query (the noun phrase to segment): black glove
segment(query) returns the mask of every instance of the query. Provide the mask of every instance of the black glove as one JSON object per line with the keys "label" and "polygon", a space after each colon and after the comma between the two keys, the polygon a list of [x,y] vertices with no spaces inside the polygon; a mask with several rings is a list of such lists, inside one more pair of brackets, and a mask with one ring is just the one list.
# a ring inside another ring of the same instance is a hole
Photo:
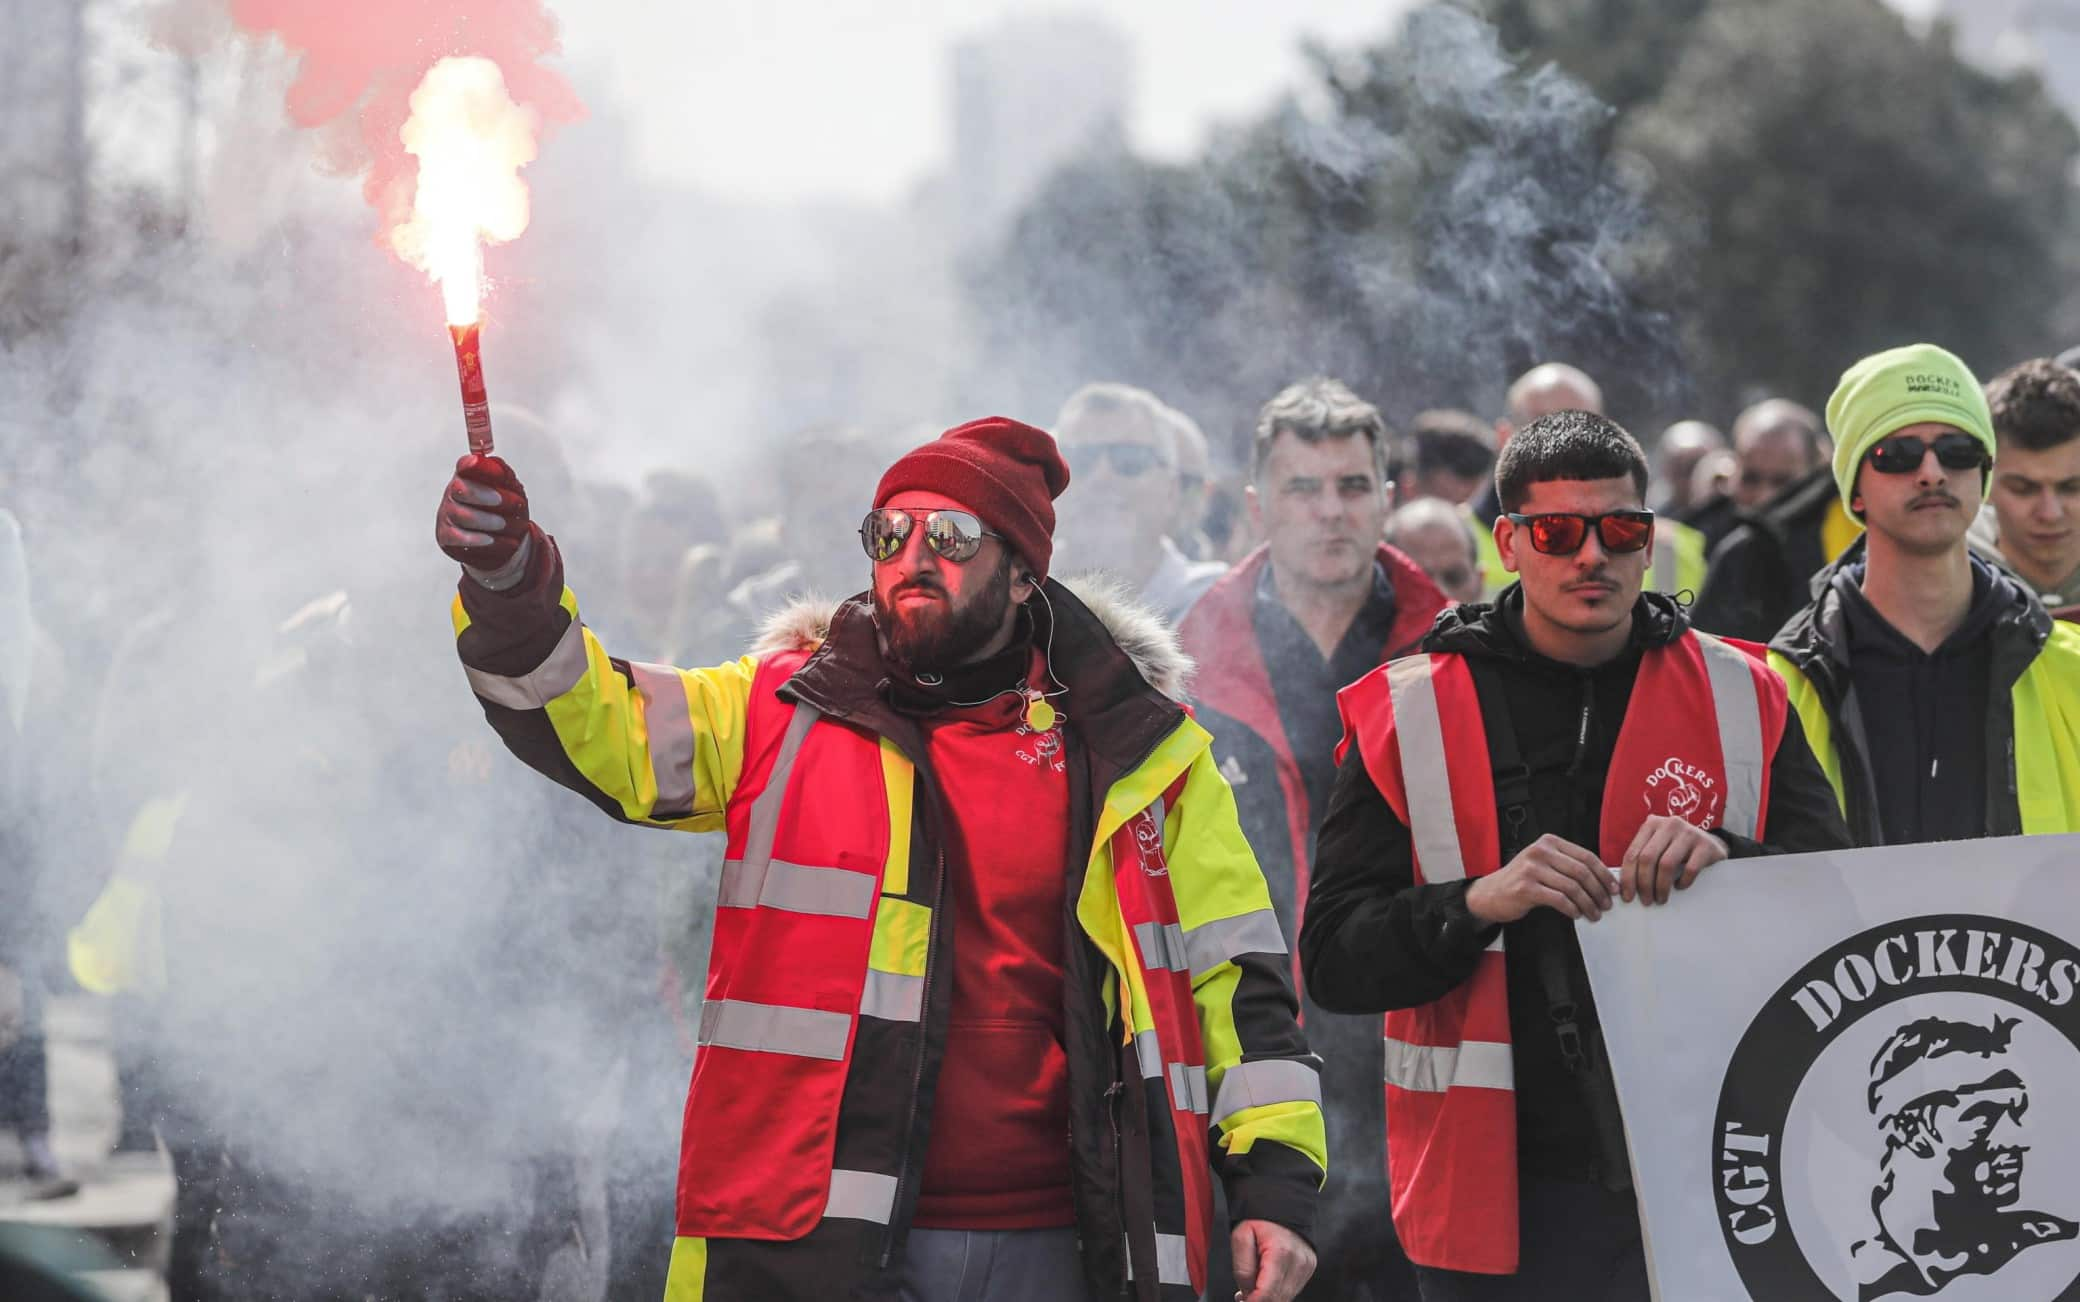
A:
{"label": "black glove", "polygon": [[442,551],[465,567],[474,577],[492,587],[510,587],[524,572],[526,546],[530,530],[528,503],[523,486],[508,464],[496,456],[481,456],[471,453],[458,460],[455,475],[443,494],[436,517],[436,540]]}

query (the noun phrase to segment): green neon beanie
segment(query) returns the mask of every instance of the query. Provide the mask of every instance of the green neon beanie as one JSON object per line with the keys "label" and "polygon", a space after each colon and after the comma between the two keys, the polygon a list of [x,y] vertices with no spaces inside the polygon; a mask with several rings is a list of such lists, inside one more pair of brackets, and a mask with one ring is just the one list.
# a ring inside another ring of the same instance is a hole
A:
{"label": "green neon beanie", "polygon": [[1916,344],[1876,353],[1855,363],[1843,375],[1826,408],[1827,426],[1835,444],[1832,468],[1842,502],[1851,512],[1858,467],[1872,447],[1889,435],[1911,425],[1933,422],[1950,425],[1977,438],[1992,458],[1996,448],[1990,411],[1982,386],[1965,363],[1951,352],[1931,344]]}

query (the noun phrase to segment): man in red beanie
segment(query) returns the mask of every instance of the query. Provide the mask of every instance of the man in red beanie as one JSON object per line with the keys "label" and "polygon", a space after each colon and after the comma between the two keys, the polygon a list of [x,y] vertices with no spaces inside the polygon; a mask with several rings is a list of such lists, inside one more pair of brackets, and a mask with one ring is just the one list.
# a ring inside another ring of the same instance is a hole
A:
{"label": "man in red beanie", "polygon": [[1214,1175],[1225,1183],[1240,1299],[1287,1302],[1315,1264],[1308,1236],[1327,1161],[1316,1063],[1299,1031],[1283,936],[1204,730],[1176,703],[1189,665],[1165,626],[1127,605],[1079,597],[1048,578],[1056,499],[1070,476],[1048,433],[997,417],[958,427],[894,463],[860,526],[872,587],[831,609],[799,605],[776,616],[751,655],[692,671],[612,659],[581,621],[554,540],[530,520],[521,483],[497,458],[464,457],[438,508],[437,541],[464,569],[453,611],[460,656],[487,718],[517,756],[622,821],[728,837],[697,1055],[685,1118],[669,1300],[724,1302],[841,1298],[999,1302],[1197,1298],[1205,1288]]}

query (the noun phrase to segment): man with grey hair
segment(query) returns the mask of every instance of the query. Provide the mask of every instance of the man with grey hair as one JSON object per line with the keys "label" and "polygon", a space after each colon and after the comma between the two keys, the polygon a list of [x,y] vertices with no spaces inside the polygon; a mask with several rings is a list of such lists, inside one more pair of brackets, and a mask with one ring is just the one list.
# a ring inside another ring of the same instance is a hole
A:
{"label": "man with grey hair", "polygon": [[[1335,748],[1343,730],[1335,699],[1340,688],[1414,645],[1448,602],[1412,559],[1382,541],[1391,492],[1383,470],[1388,431],[1378,409],[1335,380],[1319,376],[1291,385],[1262,408],[1254,440],[1248,510],[1265,542],[1208,590],[1179,628],[1183,645],[1199,664],[1194,687],[1199,719],[1214,736],[1214,755],[1235,793],[1242,827],[1259,856],[1284,935],[1296,935],[1318,826],[1335,773]],[[1307,1296],[1361,1302],[1414,1297],[1413,1280],[1388,1227],[1386,1179],[1382,1164],[1359,1157],[1331,1166],[1316,1225],[1317,1273]],[[1324,1111],[1332,1150],[1360,1156],[1384,1151],[1381,1020],[1324,1016],[1302,993],[1310,1046],[1321,1055]]]}
{"label": "man with grey hair", "polygon": [[1388,519],[1384,539],[1410,556],[1451,600],[1462,603],[1480,601],[1482,586],[1476,530],[1469,516],[1446,501],[1426,496],[1399,507]]}
{"label": "man with grey hair", "polygon": [[1055,421],[1054,434],[1072,473],[1071,488],[1060,498],[1060,543],[1064,569],[1105,571],[1123,581],[1147,605],[1174,623],[1226,568],[1218,563],[1196,562],[1187,557],[1169,535],[1184,509],[1177,430],[1183,417],[1146,390],[1120,383],[1093,383],[1071,394]]}

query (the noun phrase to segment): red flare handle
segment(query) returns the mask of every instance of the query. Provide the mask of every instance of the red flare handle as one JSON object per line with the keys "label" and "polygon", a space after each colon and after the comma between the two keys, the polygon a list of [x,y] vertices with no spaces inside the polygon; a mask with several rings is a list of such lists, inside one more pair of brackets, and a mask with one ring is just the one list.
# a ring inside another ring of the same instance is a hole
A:
{"label": "red flare handle", "polygon": [[488,407],[488,398],[482,370],[480,343],[481,321],[465,325],[449,327],[455,348],[467,437],[470,451],[479,456],[490,456],[495,451]]}

